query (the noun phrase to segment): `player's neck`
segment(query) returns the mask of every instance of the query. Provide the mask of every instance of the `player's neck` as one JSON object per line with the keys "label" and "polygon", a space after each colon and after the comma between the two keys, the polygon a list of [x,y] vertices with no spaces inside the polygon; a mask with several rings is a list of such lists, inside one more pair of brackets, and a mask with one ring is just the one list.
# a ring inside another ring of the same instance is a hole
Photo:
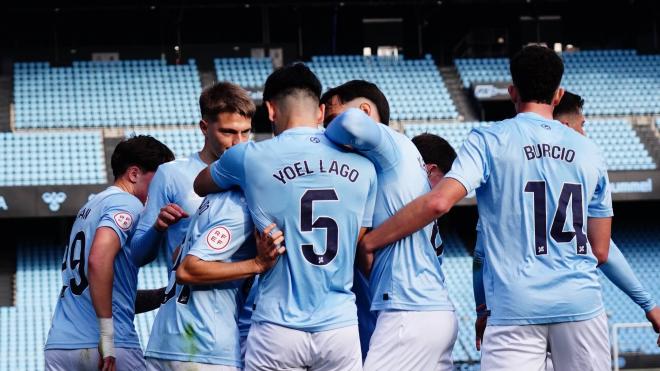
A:
{"label": "player's neck", "polygon": [[553,105],[535,103],[531,102],[525,102],[523,103],[519,103],[518,109],[518,113],[522,113],[529,112],[535,113],[549,120],[553,120]]}
{"label": "player's neck", "polygon": [[318,124],[315,118],[307,115],[298,115],[294,116],[290,116],[285,118],[275,126],[279,131],[277,134],[289,129],[304,127],[313,128],[317,128]]}
{"label": "player's neck", "polygon": [[200,158],[205,164],[209,165],[218,159],[219,158],[215,156],[211,150],[209,145],[205,143],[205,144],[201,151],[198,153]]}
{"label": "player's neck", "polygon": [[134,186],[131,182],[123,178],[118,178],[113,184],[113,185],[130,194],[133,194]]}

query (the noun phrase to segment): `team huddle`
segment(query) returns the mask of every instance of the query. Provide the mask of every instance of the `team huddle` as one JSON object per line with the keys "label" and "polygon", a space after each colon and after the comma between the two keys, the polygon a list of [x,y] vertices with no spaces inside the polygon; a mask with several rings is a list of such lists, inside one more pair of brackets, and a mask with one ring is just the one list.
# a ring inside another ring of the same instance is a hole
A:
{"label": "team huddle", "polygon": [[[245,90],[227,81],[205,88],[200,97],[200,129],[205,138],[203,149],[189,157],[175,159],[168,147],[150,136],[136,136],[122,141],[111,156],[114,184],[88,201],[76,217],[62,264],[62,287],[45,348],[46,370],[412,370],[453,370],[452,354],[459,323],[442,274],[443,246],[437,220],[468,194],[476,193],[479,216],[473,274],[477,316],[476,335],[483,370],[610,370],[609,336],[598,277],[598,268],[644,310],[657,333],[660,329],[660,311],[611,239],[612,203],[606,165],[598,147],[583,134],[582,99],[559,88],[564,64],[552,50],[537,46],[524,47],[511,61],[513,84],[509,91],[518,113],[514,118],[472,131],[458,154],[443,138],[427,133],[411,139],[389,127],[389,102],[375,84],[356,79],[322,93],[321,83],[310,69],[300,62],[275,70],[264,83],[263,100],[275,137],[259,142],[248,141],[256,107]],[[164,289],[137,290],[138,270],[164,253],[168,257],[169,283]],[[135,314],[159,308],[144,354],[133,323]]]}

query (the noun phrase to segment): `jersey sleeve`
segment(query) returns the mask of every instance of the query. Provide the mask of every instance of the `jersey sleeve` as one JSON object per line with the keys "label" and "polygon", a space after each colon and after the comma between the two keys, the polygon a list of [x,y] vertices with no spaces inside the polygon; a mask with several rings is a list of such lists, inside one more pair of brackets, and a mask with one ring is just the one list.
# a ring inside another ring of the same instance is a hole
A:
{"label": "jersey sleeve", "polygon": [[134,261],[138,265],[142,265],[148,261],[148,257],[154,255],[160,244],[162,233],[154,229],[154,224],[162,207],[172,202],[169,189],[167,175],[162,166],[157,169],[157,170],[149,186],[147,203],[139,218],[140,219],[130,243]]}
{"label": "jersey sleeve", "polygon": [[599,266],[600,270],[605,274],[605,276],[647,313],[656,306],[656,302],[648,290],[645,289],[634,272],[626,259],[615,243],[611,240],[608,259],[604,264]]}
{"label": "jersey sleeve", "polygon": [[355,108],[351,108],[334,119],[329,125],[325,132],[326,137],[336,144],[345,146],[349,146],[371,160],[379,169],[386,170],[396,166],[400,160],[399,149],[394,139],[386,126],[374,121],[362,111]]}
{"label": "jersey sleeve", "polygon": [[148,193],[148,198],[144,209],[141,214],[140,220],[137,227],[136,234],[137,236],[138,231],[145,231],[154,224],[156,220],[161,208],[171,202],[170,192],[168,186],[168,182],[167,175],[161,166],[157,170],[149,186]]}
{"label": "jersey sleeve", "polygon": [[244,225],[229,221],[224,219],[209,223],[205,229],[192,244],[190,249],[187,254],[195,256],[205,261],[220,261],[229,259],[244,243],[252,231]]}
{"label": "jersey sleeve", "polygon": [[105,206],[103,214],[97,228],[104,227],[108,227],[115,231],[119,238],[121,247],[123,248],[132,235],[136,227],[142,208],[142,204],[135,197],[128,195],[116,195],[108,198],[108,202]]}
{"label": "jersey sleeve", "polygon": [[369,189],[363,215],[361,227],[371,227],[373,223],[373,217],[375,205],[377,190],[378,190],[377,183],[377,177],[374,170],[371,177]]}
{"label": "jersey sleeve", "polygon": [[600,153],[599,154],[599,161],[600,165],[598,167],[598,181],[592,198],[589,203],[587,213],[589,217],[599,218],[604,217],[609,217],[613,216],[611,189],[605,164]]}
{"label": "jersey sleeve", "polygon": [[217,160],[210,165],[210,172],[213,180],[217,186],[225,190],[229,189],[236,186],[243,187],[245,175],[244,162],[247,145],[249,143],[241,143],[229,149]]}
{"label": "jersey sleeve", "polygon": [[478,129],[473,129],[465,142],[459,151],[456,159],[446,177],[453,178],[462,184],[465,188],[468,194],[476,189],[488,179],[490,172],[490,168],[488,158],[488,150],[483,132]]}

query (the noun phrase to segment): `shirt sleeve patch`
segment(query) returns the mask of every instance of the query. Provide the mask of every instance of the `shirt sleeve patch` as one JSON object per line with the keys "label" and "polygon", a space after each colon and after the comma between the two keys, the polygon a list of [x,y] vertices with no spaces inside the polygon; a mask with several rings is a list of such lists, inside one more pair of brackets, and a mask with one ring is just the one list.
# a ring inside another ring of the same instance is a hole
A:
{"label": "shirt sleeve patch", "polygon": [[118,227],[125,231],[129,230],[131,228],[133,221],[133,219],[130,213],[126,212],[119,212],[114,215],[113,218]]}
{"label": "shirt sleeve patch", "polygon": [[221,250],[227,247],[231,240],[231,233],[228,229],[223,226],[219,226],[214,228],[209,231],[206,237],[207,245],[211,248],[215,250]]}

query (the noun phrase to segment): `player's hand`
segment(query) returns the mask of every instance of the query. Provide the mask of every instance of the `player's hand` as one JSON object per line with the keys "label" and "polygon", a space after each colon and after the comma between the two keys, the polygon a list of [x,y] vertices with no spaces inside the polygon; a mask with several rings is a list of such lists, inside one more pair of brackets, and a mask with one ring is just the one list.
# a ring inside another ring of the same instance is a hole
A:
{"label": "player's hand", "polygon": [[98,366],[100,371],[116,371],[115,357],[110,356],[102,359],[100,357],[99,360]]}
{"label": "player's hand", "polygon": [[270,234],[276,226],[274,223],[264,229],[263,233],[260,233],[255,229],[255,236],[257,243],[257,256],[255,257],[255,261],[258,267],[259,273],[262,273],[270,269],[277,262],[277,258],[287,250],[283,247],[284,237],[283,233],[280,231]]}
{"label": "player's hand", "polygon": [[[481,349],[481,345],[483,341],[483,336],[487,325],[487,321],[488,315],[484,314],[477,317],[475,321],[476,348],[479,352]],[[485,309],[485,305],[482,303],[483,309]]]}
{"label": "player's hand", "polygon": [[165,206],[161,209],[154,226],[157,230],[161,232],[165,231],[168,227],[178,222],[180,219],[188,217],[188,215],[179,205],[171,203]]}
{"label": "player's hand", "polygon": [[[660,307],[656,306],[652,309],[652,310],[646,313],[646,317],[652,325],[654,330],[656,333],[660,333]],[[660,348],[660,335],[657,340],[657,344]]]}

